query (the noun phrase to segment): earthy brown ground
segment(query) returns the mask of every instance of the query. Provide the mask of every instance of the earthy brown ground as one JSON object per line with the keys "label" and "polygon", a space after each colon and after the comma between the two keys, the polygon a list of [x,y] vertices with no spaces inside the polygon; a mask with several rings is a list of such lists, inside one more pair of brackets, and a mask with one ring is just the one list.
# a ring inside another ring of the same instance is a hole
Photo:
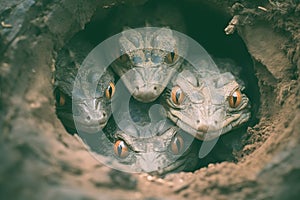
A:
{"label": "earthy brown ground", "polygon": [[[52,92],[52,75],[57,50],[87,23],[97,10],[99,20],[107,14],[108,10],[121,3],[116,0],[95,1],[69,0],[56,1],[38,0],[5,0],[0,2],[0,80],[0,131],[0,199],[154,199],[296,199],[300,194],[300,115],[299,111],[300,105],[299,71],[300,67],[300,1],[240,1],[243,6],[236,4],[231,0],[223,1],[213,0],[207,5],[215,8],[220,12],[238,15],[240,19],[237,29],[253,59],[255,75],[258,79],[260,98],[260,106],[257,114],[258,122],[254,127],[249,127],[244,142],[244,147],[237,155],[238,163],[226,162],[210,165],[192,173],[171,174],[163,179],[149,176],[145,174],[128,174],[112,170],[94,160],[78,140],[66,132],[55,114]],[[124,3],[136,4],[141,1],[128,0]],[[201,1],[188,0],[187,4]]]}

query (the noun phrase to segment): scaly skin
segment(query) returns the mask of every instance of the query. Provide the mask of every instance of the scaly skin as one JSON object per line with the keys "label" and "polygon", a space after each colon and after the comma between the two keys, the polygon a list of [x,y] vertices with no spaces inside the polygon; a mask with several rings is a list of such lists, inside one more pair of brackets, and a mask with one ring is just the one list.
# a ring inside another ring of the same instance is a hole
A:
{"label": "scaly skin", "polygon": [[[204,61],[198,70],[197,70],[186,62],[182,72],[177,75],[171,82],[164,97],[166,103],[164,104],[167,111],[167,117],[182,129],[200,140],[210,140],[218,137],[243,124],[249,120],[250,116],[250,105],[249,100],[245,94],[241,93],[239,99],[240,103],[235,107],[230,106],[229,100],[230,96],[235,95],[235,91],[242,91],[244,87],[241,82],[239,84],[235,77],[229,72],[221,73],[216,70],[211,70],[215,67],[209,67]],[[176,92],[179,87],[177,95],[181,98],[179,103],[174,102],[174,94],[172,100],[172,88],[176,88]],[[220,62],[218,66],[223,65]],[[178,94],[182,92],[181,96]]]}
{"label": "scaly skin", "polygon": [[[96,132],[102,129],[106,124],[111,113],[110,99],[105,97],[105,90],[109,87],[109,83],[114,83],[115,79],[113,73],[109,70],[105,71],[102,75],[95,71],[93,68],[95,64],[90,63],[91,67],[78,77],[80,83],[78,86],[74,86],[75,79],[82,62],[88,54],[93,48],[87,41],[79,37],[73,39],[59,52],[56,64],[54,89],[57,99],[56,108],[56,112],[58,116],[62,121],[67,130],[73,133],[78,131],[82,131],[90,133]],[[96,91],[91,91],[88,88],[93,84],[97,84]],[[65,104],[61,105],[58,100],[61,98],[65,98]],[[75,128],[74,121],[75,120],[76,127]],[[73,105],[71,104],[73,99]]]}
{"label": "scaly skin", "polygon": [[[191,136],[178,129],[176,126],[172,126],[160,134],[158,134],[149,138],[143,138],[132,136],[121,131],[118,131],[115,135],[115,139],[124,141],[127,146],[129,150],[129,154],[125,159],[117,158],[120,163],[129,167],[136,172],[144,172],[159,175],[165,174],[169,172],[173,172],[187,170],[194,170],[196,165],[199,160],[198,155],[199,148],[196,150],[197,145],[195,146],[192,142]],[[171,147],[175,137],[179,137],[183,138],[184,144],[183,143],[184,152],[177,155],[172,152]]]}
{"label": "scaly skin", "polygon": [[160,28],[156,30],[144,28],[145,31],[141,30],[138,31],[133,29],[127,30],[122,32],[122,35],[119,40],[122,56],[113,63],[112,64],[112,68],[120,77],[134,98],[142,102],[151,102],[158,98],[166,86],[173,75],[180,66],[183,60],[178,55],[178,51],[184,49],[184,42],[179,40],[174,34],[172,30],[168,28]]}
{"label": "scaly skin", "polygon": [[[118,129],[112,117],[106,126],[103,130],[105,134],[79,134],[82,139],[86,142],[91,150],[96,153],[96,157],[109,166],[117,169],[132,172],[143,172],[150,173],[154,175],[163,175],[167,173],[185,170],[195,170],[196,167],[199,160],[198,153],[200,145],[194,144],[200,142],[190,135],[181,130],[171,122],[167,121],[164,123],[160,121],[150,128],[143,129],[135,126],[130,123],[126,123],[128,127],[125,126],[123,130]],[[137,125],[145,127],[149,124],[149,116],[147,115],[149,106],[132,99],[130,103],[130,108],[134,114],[138,115],[134,120]],[[123,117],[126,122],[127,114]],[[125,152],[126,156],[119,156]],[[123,144],[123,146],[117,146],[119,145]]]}

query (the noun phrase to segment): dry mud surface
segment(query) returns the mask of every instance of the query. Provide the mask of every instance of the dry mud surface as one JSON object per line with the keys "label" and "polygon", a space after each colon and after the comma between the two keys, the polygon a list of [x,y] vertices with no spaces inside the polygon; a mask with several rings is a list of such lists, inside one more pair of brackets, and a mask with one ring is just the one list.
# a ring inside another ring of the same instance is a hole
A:
{"label": "dry mud surface", "polygon": [[[257,78],[259,91],[259,104],[256,116],[257,122],[248,128],[243,138],[243,149],[235,154],[237,162],[226,161],[209,165],[193,172],[185,172],[170,174],[163,178],[153,177],[146,174],[128,174],[112,170],[95,160],[75,137],[66,133],[62,125],[55,115],[54,100],[52,93],[52,75],[57,51],[77,32],[82,30],[96,12],[99,19],[104,18],[110,10],[122,3],[130,5],[143,4],[147,1],[126,1],[122,2],[113,0],[96,1],[68,0],[57,1],[37,0],[5,0],[0,2],[0,113],[0,199],[152,199],[280,199],[296,199],[300,194],[300,98],[299,78],[300,58],[300,1],[242,1],[238,4],[231,0],[223,1],[214,0],[204,5],[226,14],[231,17],[236,16],[240,21],[232,26],[236,33],[241,36],[253,60],[253,72]],[[185,4],[196,4],[202,1],[190,0]]]}

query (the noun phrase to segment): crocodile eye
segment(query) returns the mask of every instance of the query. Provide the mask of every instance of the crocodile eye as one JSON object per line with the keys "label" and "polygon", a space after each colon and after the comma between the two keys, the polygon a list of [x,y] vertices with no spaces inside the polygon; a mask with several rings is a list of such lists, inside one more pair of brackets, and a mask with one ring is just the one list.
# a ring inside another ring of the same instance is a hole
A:
{"label": "crocodile eye", "polygon": [[228,99],[230,107],[235,108],[239,106],[241,102],[242,98],[242,94],[241,94],[240,90],[235,90],[229,97]]}
{"label": "crocodile eye", "polygon": [[172,140],[170,146],[171,150],[173,154],[177,155],[183,151],[184,146],[184,142],[183,138],[179,135],[176,135]]}
{"label": "crocodile eye", "polygon": [[172,88],[171,96],[173,103],[174,103],[178,105],[180,105],[182,102],[184,98],[184,94],[179,86],[176,86]]}
{"label": "crocodile eye", "polygon": [[122,54],[118,59],[119,62],[124,63],[128,61],[129,59],[129,58],[128,54],[124,53],[126,54]]}
{"label": "crocodile eye", "polygon": [[106,90],[105,91],[105,96],[109,99],[111,99],[115,92],[115,87],[114,83],[110,82]]}
{"label": "crocodile eye", "polygon": [[166,63],[170,64],[174,63],[177,59],[178,57],[178,53],[177,55],[176,51],[171,51],[173,52],[170,52],[166,55],[165,60]]}
{"label": "crocodile eye", "polygon": [[66,102],[65,96],[61,91],[57,91],[55,95],[56,102],[57,106],[64,106]]}
{"label": "crocodile eye", "polygon": [[128,148],[124,141],[120,140],[118,140],[114,145],[114,152],[118,157],[122,158],[126,158],[129,154]]}

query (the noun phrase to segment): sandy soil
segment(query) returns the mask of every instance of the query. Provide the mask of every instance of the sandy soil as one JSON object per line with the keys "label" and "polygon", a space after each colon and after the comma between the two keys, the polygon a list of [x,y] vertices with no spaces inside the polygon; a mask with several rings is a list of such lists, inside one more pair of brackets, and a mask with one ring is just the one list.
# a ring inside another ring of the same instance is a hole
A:
{"label": "sandy soil", "polygon": [[[240,22],[233,27],[243,40],[253,60],[253,71],[258,80],[259,96],[259,108],[257,114],[257,123],[249,128],[243,137],[243,149],[236,154],[237,163],[227,161],[209,165],[194,172],[184,172],[168,175],[164,178],[153,177],[146,174],[128,174],[112,170],[93,159],[78,140],[66,132],[55,114],[54,101],[52,94],[52,74],[57,51],[77,32],[81,30],[97,11],[96,20],[104,19],[109,10],[121,3],[113,0],[97,1],[65,0],[60,3],[48,1],[17,0],[5,1],[0,3],[0,113],[0,159],[0,199],[149,199],[294,199],[299,196],[300,182],[300,133],[300,98],[299,77],[300,55],[300,26],[299,22],[300,8],[298,1],[240,1],[244,4],[234,4],[234,1],[212,1],[206,5],[232,17],[236,15]],[[146,3],[130,0],[126,4],[134,5]],[[202,1],[190,0],[186,4],[198,3]]]}

